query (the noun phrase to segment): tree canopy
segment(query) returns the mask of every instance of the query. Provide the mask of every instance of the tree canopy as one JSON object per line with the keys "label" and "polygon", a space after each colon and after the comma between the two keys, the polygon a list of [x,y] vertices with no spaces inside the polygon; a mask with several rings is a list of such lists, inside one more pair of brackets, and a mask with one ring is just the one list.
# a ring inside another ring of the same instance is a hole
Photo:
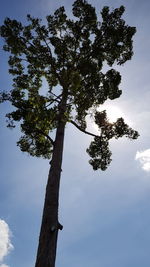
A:
{"label": "tree canopy", "polygon": [[[111,10],[106,6],[102,9],[101,14],[96,14],[95,8],[86,1],[80,0],[76,0],[73,5],[72,13],[74,17],[68,18],[63,6],[56,10],[54,15],[48,15],[44,24],[40,19],[27,15],[27,23],[24,27],[21,22],[13,19],[6,18],[3,25],[0,28],[0,35],[4,38],[5,42],[3,49],[10,53],[9,62],[9,71],[13,76],[13,88],[8,92],[1,91],[0,96],[0,102],[9,101],[16,108],[6,116],[8,120],[8,127],[15,127],[15,122],[20,122],[22,135],[17,144],[21,150],[29,153],[29,155],[46,158],[51,158],[54,142],[50,134],[57,128],[59,117],[59,112],[63,97],[66,96],[66,106],[63,119],[66,123],[72,123],[80,130],[90,135],[94,138],[86,152],[91,156],[90,162],[94,170],[100,169],[105,170],[111,161],[111,152],[109,148],[109,141],[113,138],[117,139],[124,136],[134,139],[138,138],[138,132],[132,129],[125,123],[123,118],[119,118],[115,123],[109,123],[106,111],[98,112],[96,109],[108,99],[112,100],[120,97],[122,92],[119,87],[121,80],[121,74],[112,66],[116,64],[121,65],[132,58],[133,53],[132,38],[136,31],[135,27],[131,27],[126,24],[122,17],[125,10],[124,6]],[[86,131],[87,126],[86,117],[92,108],[95,123],[99,126],[99,134],[90,133]],[[48,85],[48,91],[42,94],[41,89],[44,79]],[[103,67],[107,64],[109,69],[105,72]],[[98,15],[102,16],[98,21]]]}

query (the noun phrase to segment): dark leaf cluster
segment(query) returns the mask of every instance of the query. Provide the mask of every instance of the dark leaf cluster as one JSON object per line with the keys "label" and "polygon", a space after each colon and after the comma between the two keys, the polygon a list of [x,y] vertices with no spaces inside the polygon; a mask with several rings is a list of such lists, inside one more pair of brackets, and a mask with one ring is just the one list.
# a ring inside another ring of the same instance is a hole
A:
{"label": "dark leaf cluster", "polygon": [[106,111],[104,110],[105,111],[95,113],[95,122],[97,125],[100,131],[100,136],[95,136],[94,139],[87,150],[87,152],[90,156],[92,158],[89,162],[92,166],[94,170],[96,170],[100,168],[102,170],[106,170],[111,161],[111,156],[112,154],[109,148],[109,141],[113,138],[117,139],[123,137],[123,136],[127,137],[131,139],[137,139],[139,135],[137,131],[136,131],[131,128],[125,123],[123,118],[118,118],[116,122],[112,123],[108,122]]}

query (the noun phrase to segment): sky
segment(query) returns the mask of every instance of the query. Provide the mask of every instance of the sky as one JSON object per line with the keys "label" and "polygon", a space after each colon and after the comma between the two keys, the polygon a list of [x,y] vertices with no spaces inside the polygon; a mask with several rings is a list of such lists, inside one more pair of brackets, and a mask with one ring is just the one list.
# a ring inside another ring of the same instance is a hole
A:
{"label": "sky", "polygon": [[[69,125],[66,128],[63,167],[61,182],[59,218],[65,229],[59,233],[56,267],[134,267],[150,267],[149,245],[150,241],[150,214],[149,210],[150,200],[150,143],[149,139],[150,131],[150,109],[149,105],[150,99],[149,81],[150,59],[149,49],[150,45],[149,16],[150,0],[94,0],[89,2],[99,10],[105,5],[115,8],[123,5],[127,8],[124,17],[129,25],[137,27],[137,32],[134,38],[134,55],[131,61],[126,62],[119,70],[122,76],[121,88],[124,92],[119,99],[107,102],[105,106],[110,114],[124,117],[129,124],[141,134],[137,141],[131,141],[125,138],[111,142],[112,158],[112,163],[106,171],[93,171],[88,162],[89,158],[85,151],[89,145],[91,138]],[[33,158],[20,151],[16,144],[20,134],[19,128],[12,130],[7,129],[4,115],[12,109],[7,103],[0,105],[0,166],[1,170],[0,179],[0,267],[33,267],[35,261],[45,190],[49,167],[48,160]],[[68,16],[71,11],[72,0],[59,0],[55,1],[45,0],[1,0],[0,7],[0,24],[2,25],[5,17],[16,18],[24,23],[29,12],[32,16],[44,18],[47,14],[52,14],[60,5],[65,5]],[[0,40],[0,90],[11,90],[11,77],[8,73],[7,54],[2,51],[2,40]],[[96,131],[95,125],[89,125],[92,132]]]}

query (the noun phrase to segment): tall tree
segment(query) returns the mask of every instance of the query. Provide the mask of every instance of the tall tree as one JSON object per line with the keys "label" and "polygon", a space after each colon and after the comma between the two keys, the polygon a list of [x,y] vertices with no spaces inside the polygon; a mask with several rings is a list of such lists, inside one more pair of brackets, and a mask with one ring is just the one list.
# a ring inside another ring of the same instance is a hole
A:
{"label": "tall tree", "polygon": [[[84,0],[76,0],[73,5],[73,19],[67,17],[63,6],[56,10],[54,14],[47,16],[47,24],[42,25],[41,20],[27,15],[28,24],[24,26],[19,21],[6,18],[3,25],[0,28],[0,34],[4,38],[5,42],[3,49],[11,54],[8,61],[10,67],[9,72],[14,76],[13,81],[13,89],[8,92],[1,91],[0,96],[0,102],[9,101],[15,107],[14,111],[6,115],[9,128],[15,127],[15,122],[20,122],[22,135],[17,143],[21,150],[29,153],[31,156],[42,157],[50,160],[50,168],[46,190],[45,201],[36,262],[35,267],[55,267],[55,262],[58,230],[63,228],[58,219],[59,193],[65,127],[67,123],[71,123],[81,131],[86,134],[93,136],[93,140],[87,150],[87,152],[91,158],[89,162],[92,166],[94,170],[100,169],[105,170],[111,161],[111,152],[109,149],[109,141],[113,138],[117,139],[123,136],[133,139],[138,138],[138,133],[132,129],[125,123],[123,118],[119,118],[113,123],[108,122],[106,111],[99,112],[95,109],[103,104],[107,99],[114,99],[119,98],[122,92],[119,88],[121,77],[120,73],[111,67],[115,64],[122,65],[133,56],[132,45],[132,37],[136,31],[135,27],[128,26],[122,18],[125,8],[122,6],[111,11],[106,5],[101,12],[101,22],[99,22],[94,7]],[[99,129],[99,134],[91,133],[86,130],[87,124],[86,116],[90,113],[93,112],[93,117]],[[46,79],[49,88],[42,91],[40,89]],[[56,134],[54,141],[51,134],[56,128]],[[107,64],[109,70],[104,72],[103,66]]]}

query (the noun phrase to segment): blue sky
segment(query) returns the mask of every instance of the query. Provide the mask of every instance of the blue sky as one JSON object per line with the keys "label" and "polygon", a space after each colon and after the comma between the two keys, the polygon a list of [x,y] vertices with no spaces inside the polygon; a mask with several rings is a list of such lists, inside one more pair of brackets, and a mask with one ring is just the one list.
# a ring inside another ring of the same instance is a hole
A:
{"label": "blue sky", "polygon": [[[149,122],[150,114],[150,94],[149,85],[150,55],[149,51],[150,43],[150,32],[149,28],[150,22],[149,12],[150,8],[150,1],[130,0],[94,0],[90,2],[99,10],[105,5],[112,7],[117,7],[123,4],[126,8],[125,17],[128,24],[137,27],[137,32],[134,41],[134,58],[119,69],[122,75],[122,81],[121,86],[123,93],[120,99],[106,103],[112,114],[114,105],[131,124],[131,126],[140,132],[140,138],[135,142],[125,139],[111,142],[111,147],[113,154],[113,160],[110,167],[104,172],[100,171],[94,172],[88,162],[88,156],[85,151],[91,139],[71,126],[67,125],[65,144],[60,199],[60,209],[59,214],[61,223],[65,226],[63,230],[59,235],[58,251],[56,267],[134,267],[150,267],[149,245],[150,241],[150,215],[149,211],[150,195],[150,126]],[[19,129],[12,130],[6,129],[5,115],[10,109],[9,104],[2,104],[0,108],[0,130],[1,134],[0,143],[1,152],[0,157],[1,168],[0,189],[0,267],[33,267],[35,260],[45,189],[49,166],[48,161],[46,160],[32,158],[20,151],[16,144],[20,134]],[[43,18],[61,5],[65,5],[68,14],[70,13],[72,0],[59,0],[54,2],[46,0],[1,0],[0,19],[1,25],[5,17],[15,18],[25,23],[27,13]],[[11,89],[11,78],[8,73],[7,56],[2,50],[2,41],[0,41],[0,89],[5,90]],[[92,131],[96,130],[91,124]]]}

